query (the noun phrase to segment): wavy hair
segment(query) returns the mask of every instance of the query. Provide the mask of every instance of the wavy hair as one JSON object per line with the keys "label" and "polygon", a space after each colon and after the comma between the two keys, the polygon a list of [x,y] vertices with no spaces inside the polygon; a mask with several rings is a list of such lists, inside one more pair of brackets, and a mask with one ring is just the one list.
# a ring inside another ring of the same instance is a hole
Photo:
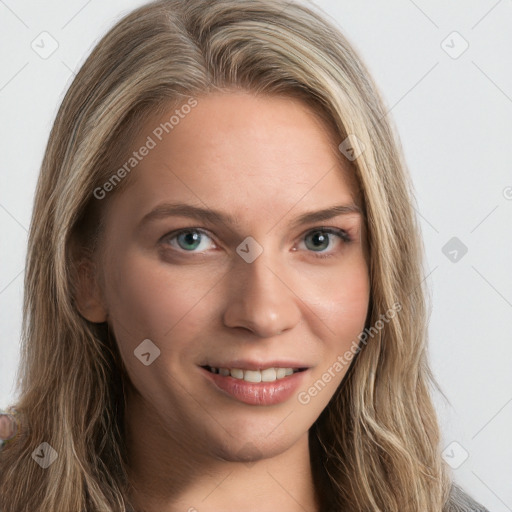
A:
{"label": "wavy hair", "polygon": [[[350,164],[362,196],[367,236],[371,288],[367,328],[372,326],[397,301],[402,309],[362,347],[338,389],[309,432],[315,485],[323,499],[322,510],[401,512],[450,511],[464,510],[440,452],[440,431],[430,392],[437,387],[427,360],[427,330],[428,316],[423,279],[423,247],[413,205],[414,195],[399,144],[382,101],[362,61],[338,28],[313,8],[294,2],[261,0],[162,0],[149,3],[124,16],[98,43],[74,79],[61,104],[50,135],[38,181],[29,236],[24,295],[21,363],[18,372],[19,397],[15,405],[20,425],[19,437],[5,446],[0,458],[0,509],[5,511],[76,512],[125,512],[130,510],[124,425],[126,372],[107,324],[91,324],[80,315],[74,301],[82,258],[97,256],[103,209],[112,195],[120,193],[130,180],[126,177],[104,201],[97,200],[92,192],[110,179],[145,117],[190,97],[234,89],[299,98],[311,105],[332,129],[340,143],[354,135],[366,150]],[[59,454],[54,463],[44,471],[32,461],[31,454],[44,440]]]}

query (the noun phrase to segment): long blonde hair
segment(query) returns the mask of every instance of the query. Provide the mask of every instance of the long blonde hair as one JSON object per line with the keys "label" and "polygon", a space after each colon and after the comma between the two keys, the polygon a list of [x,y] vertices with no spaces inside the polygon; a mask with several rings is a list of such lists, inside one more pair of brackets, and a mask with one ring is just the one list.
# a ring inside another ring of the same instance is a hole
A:
{"label": "long blonde hair", "polygon": [[[368,240],[371,295],[367,325],[368,329],[397,301],[402,309],[362,346],[342,384],[310,431],[311,451],[315,482],[324,499],[323,510],[414,512],[460,510],[450,493],[453,485],[440,453],[440,431],[429,391],[436,386],[427,361],[427,319],[421,241],[412,203],[413,192],[396,137],[387,120],[386,111],[366,68],[340,31],[309,7],[288,1],[253,0],[160,0],[140,7],[123,18],[99,42],[72,83],[59,110],[49,138],[37,188],[29,238],[25,282],[22,360],[18,372],[20,396],[15,405],[22,430],[16,440],[6,445],[0,457],[0,511],[76,512],[83,511],[122,512],[129,508],[123,423],[125,374],[116,344],[106,325],[89,323],[79,314],[74,301],[80,257],[95,256],[103,206],[130,181],[127,177],[103,202],[94,197],[92,192],[109,180],[146,115],[185,98],[237,87],[258,94],[280,94],[302,98],[328,122],[341,142],[355,135],[365,149],[351,164],[362,195]],[[45,441],[59,454],[45,471],[32,460],[32,453]]]}

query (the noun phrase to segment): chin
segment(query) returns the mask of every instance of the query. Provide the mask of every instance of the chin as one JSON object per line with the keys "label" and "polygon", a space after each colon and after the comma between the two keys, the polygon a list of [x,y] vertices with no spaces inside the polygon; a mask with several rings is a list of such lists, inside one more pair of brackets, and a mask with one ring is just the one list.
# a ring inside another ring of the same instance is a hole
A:
{"label": "chin", "polygon": [[[243,462],[249,464],[255,463],[261,460],[272,458],[281,454],[288,450],[296,443],[297,439],[288,432],[282,432],[282,435],[276,436],[274,431],[272,435],[264,434],[260,438],[256,435],[247,432],[243,435],[234,436],[224,435],[222,440],[217,442],[212,440],[208,444],[208,449],[213,457],[221,460],[233,462]],[[236,432],[240,435],[240,430]]]}

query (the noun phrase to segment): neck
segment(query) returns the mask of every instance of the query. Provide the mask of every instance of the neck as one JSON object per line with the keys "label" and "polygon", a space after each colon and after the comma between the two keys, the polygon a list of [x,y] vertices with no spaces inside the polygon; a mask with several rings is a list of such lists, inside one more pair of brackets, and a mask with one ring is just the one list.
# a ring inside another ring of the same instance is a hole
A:
{"label": "neck", "polygon": [[204,445],[204,432],[180,431],[167,429],[156,412],[149,409],[138,394],[127,398],[126,419],[126,437],[129,459],[129,478],[132,490],[131,499],[136,511],[153,512],[216,512],[220,510],[227,512],[274,512],[278,510],[285,512],[319,512],[319,501],[315,491],[309,451],[308,432],[297,442],[286,451],[270,458],[250,457],[244,462],[223,457],[212,445]]}

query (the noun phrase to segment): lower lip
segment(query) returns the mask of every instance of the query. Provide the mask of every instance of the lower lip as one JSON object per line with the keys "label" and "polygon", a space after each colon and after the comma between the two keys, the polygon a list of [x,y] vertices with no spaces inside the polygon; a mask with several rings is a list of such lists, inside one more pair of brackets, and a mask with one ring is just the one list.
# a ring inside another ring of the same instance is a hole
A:
{"label": "lower lip", "polygon": [[302,371],[272,382],[251,383],[244,380],[213,373],[201,367],[200,368],[207,378],[219,389],[226,394],[245,404],[254,405],[273,405],[281,403],[289,399],[296,391],[299,387],[305,375],[309,370]]}

